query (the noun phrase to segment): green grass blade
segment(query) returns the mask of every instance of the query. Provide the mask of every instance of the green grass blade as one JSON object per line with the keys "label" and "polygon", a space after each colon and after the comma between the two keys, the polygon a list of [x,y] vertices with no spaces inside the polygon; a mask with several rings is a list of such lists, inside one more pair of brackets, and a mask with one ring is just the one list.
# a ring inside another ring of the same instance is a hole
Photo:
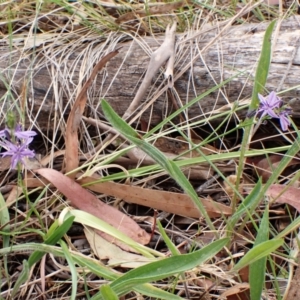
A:
{"label": "green grass blade", "polygon": [[[10,227],[8,224],[10,220],[8,209],[8,208],[2,194],[0,192],[0,226],[4,228],[1,229],[5,232],[9,232],[10,231]],[[3,238],[3,247],[8,247],[9,245],[9,236],[3,235],[2,240]]]}
{"label": "green grass blade", "polygon": [[237,222],[244,214],[252,215],[252,213],[261,199],[261,197],[260,192],[262,187],[262,183],[260,179],[258,181],[250,193],[246,198],[245,200],[241,202],[238,208],[234,214],[232,215],[228,221],[227,230],[230,233],[232,233]]}
{"label": "green grass blade", "polygon": [[[73,223],[75,217],[72,216],[65,220],[61,226],[56,227],[56,224],[50,228],[51,234],[45,239],[44,243],[48,245],[54,245],[59,242],[59,241],[68,230],[69,230]],[[28,261],[29,267],[31,267],[42,258],[45,253],[42,251],[36,251],[29,257]],[[55,230],[52,229],[55,228]]]}
{"label": "green grass blade", "polygon": [[[68,217],[70,218],[66,219],[62,225],[57,227],[57,223],[54,223],[54,226],[52,226],[52,230],[50,227],[51,234],[48,237],[44,242],[45,244],[50,245],[55,245],[63,236],[70,228],[73,223],[74,217]],[[28,261],[22,271],[18,279],[18,284],[21,284],[20,285],[26,281],[29,275],[29,271],[27,271],[27,265],[29,270],[36,262],[37,262],[42,258],[45,253],[44,251],[37,250],[32,253],[29,258]]]}
{"label": "green grass blade", "polygon": [[266,30],[264,37],[263,42],[261,53],[258,65],[256,71],[255,80],[253,89],[252,94],[252,100],[250,106],[250,110],[253,109],[257,109],[259,104],[259,102],[258,93],[262,93],[264,90],[265,85],[267,80],[271,59],[271,39],[273,30],[276,20],[273,20],[269,25]]}
{"label": "green grass blade", "polygon": [[[115,174],[109,175],[106,176],[93,182],[94,183],[124,179],[124,178],[133,177],[133,178],[145,176],[156,173],[157,172],[161,172],[161,167],[157,165],[152,165],[150,166],[145,166],[137,168],[138,169],[129,170],[125,173],[123,172],[119,172]],[[174,161],[175,164],[179,167],[185,167],[197,164],[201,164],[206,162],[208,158],[211,162],[220,161],[224,161],[232,159],[239,158],[240,155],[240,151],[231,152],[218,154],[213,154],[206,156],[206,158],[202,157],[186,158],[182,160]],[[262,149],[250,150],[246,151],[245,157],[252,157],[260,155],[271,154],[277,153],[289,150],[292,146],[281,146],[283,147],[278,147],[266,149],[260,150]],[[83,185],[87,186],[92,183]]]}
{"label": "green grass blade", "polygon": [[77,272],[74,262],[74,261],[71,256],[67,246],[61,239],[59,243],[61,247],[68,264],[69,269],[70,268],[72,283],[71,300],[76,300],[77,290],[78,283]]}
{"label": "green grass blade", "polygon": [[[265,284],[266,264],[267,257],[266,256],[250,264],[249,275],[250,290],[250,294],[251,300],[260,300],[263,288]],[[266,207],[263,217],[261,221],[259,229],[254,245],[255,246],[267,241],[269,238],[269,214],[268,207]]]}
{"label": "green grass blade", "polygon": [[174,255],[179,255],[180,253],[176,246],[173,244],[171,240],[166,233],[159,220],[157,220],[157,226],[161,235],[163,239],[166,244],[167,247],[174,257]]}
{"label": "green grass blade", "polygon": [[[253,89],[251,102],[249,108],[250,111],[258,108],[259,102],[258,93],[263,91],[266,82],[269,70],[270,61],[271,53],[271,37],[275,23],[273,20],[268,27],[265,33],[260,57],[256,72],[255,80]],[[237,178],[241,178],[242,173],[244,169],[245,155],[246,151],[249,147],[250,139],[250,135],[252,126],[245,126],[244,133],[241,148],[240,155],[239,164],[237,172]],[[236,194],[232,200],[232,207],[234,212],[236,205]],[[239,181],[237,181],[236,190],[238,190]],[[246,118],[246,123],[248,122],[248,118]],[[252,117],[250,120],[254,119]]]}
{"label": "green grass blade", "polygon": [[248,265],[250,265],[260,259],[268,255],[269,255],[279,247],[283,245],[284,241],[283,239],[274,239],[259,244],[255,246],[250,250],[245,255],[233,268],[232,271],[237,271]]}
{"label": "green grass blade", "polygon": [[[96,259],[82,255],[81,253],[71,252],[72,258],[76,264],[82,267],[87,268],[94,274],[107,280],[114,280],[120,277],[122,275],[116,271],[115,271],[104,265]],[[40,251],[46,253],[51,253],[56,256],[65,258],[65,255],[61,248],[51,245],[42,244],[34,243],[24,243],[26,244],[13,245],[9,247],[4,248],[0,248],[0,256],[9,255],[15,252],[18,253],[25,250],[29,251]],[[135,287],[134,286],[134,290],[141,294],[145,295],[154,299],[179,300],[183,299],[178,296],[157,288],[150,284],[142,284]],[[92,299],[99,299],[101,295],[97,298],[98,297]]]}
{"label": "green grass blade", "polygon": [[220,239],[201,249],[192,253],[174,256],[151,263],[132,270],[128,272],[124,275],[112,282],[111,286],[114,290],[119,296],[131,290],[135,286],[143,283],[147,283],[153,281],[160,280],[169,276],[173,275],[189,270],[211,258],[216,254],[228,243],[229,239],[225,238],[226,239]]}
{"label": "green grass blade", "polygon": [[300,216],[298,217],[283,230],[274,238],[283,238],[292,232],[296,230],[300,227]]}
{"label": "green grass blade", "polygon": [[17,279],[12,292],[11,295],[11,299],[14,299],[14,297],[19,291],[21,285],[29,278],[30,274],[30,270],[28,262],[29,261],[23,260],[23,266],[22,271]]}
{"label": "green grass blade", "polygon": [[[213,92],[219,89],[229,83],[234,79],[244,74],[245,72],[246,71],[241,71],[227,79],[219,84],[214,86],[205,92],[190,101],[171,114],[172,115],[168,116],[164,119],[157,125],[147,133],[146,132],[145,137],[149,137],[152,134],[157,131],[172,120],[173,119],[189,108],[193,105],[197,103]],[[203,123],[207,122],[203,119]]]}
{"label": "green grass blade", "polygon": [[117,295],[113,290],[108,284],[104,284],[106,285],[102,285],[100,289],[101,295],[104,298],[102,299],[109,300],[117,300],[119,299]]}
{"label": "green grass blade", "polygon": [[[2,234],[2,247],[9,247],[10,239],[10,234],[9,236],[10,228],[9,222],[10,220],[9,211],[2,193],[0,193],[0,226],[5,234]],[[7,256],[5,256],[3,260],[5,272],[6,273],[5,275],[8,276],[9,272],[8,273],[7,260]],[[2,277],[4,274],[1,274]]]}
{"label": "green grass blade", "polygon": [[252,212],[256,207],[261,198],[260,192],[262,187],[262,183],[260,179],[258,181],[250,193],[246,198],[244,201],[242,201],[238,208],[228,221],[228,231],[233,231],[233,229],[237,221],[247,212],[250,216]]}
{"label": "green grass blade", "polygon": [[123,136],[142,150],[156,161],[161,167],[165,169],[168,173],[183,189],[191,198],[205,219],[209,227],[212,231],[216,232],[215,228],[206,211],[202,203],[199,199],[194,189],[190,183],[177,165],[172,161],[167,159],[165,155],[153,146],[145,141],[143,139],[138,133],[121,118],[117,115],[110,105],[103,99],[101,104],[103,111],[107,119],[113,127],[117,129]]}

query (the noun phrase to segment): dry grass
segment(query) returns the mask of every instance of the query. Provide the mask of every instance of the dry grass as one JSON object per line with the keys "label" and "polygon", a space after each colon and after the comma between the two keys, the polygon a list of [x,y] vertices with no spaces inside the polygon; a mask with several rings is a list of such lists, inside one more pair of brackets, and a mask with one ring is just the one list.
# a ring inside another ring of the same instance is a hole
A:
{"label": "dry grass", "polygon": [[[12,291],[24,267],[23,263],[35,249],[30,243],[42,244],[44,236],[65,207],[70,205],[57,189],[42,182],[29,185],[36,175],[31,169],[42,166],[64,172],[65,139],[67,118],[76,99],[94,67],[104,56],[120,46],[127,50],[137,45],[146,60],[137,63],[135,72],[122,74],[123,67],[129,68],[126,55],[119,59],[115,74],[108,67],[100,72],[97,79],[88,90],[84,119],[80,122],[79,139],[79,152],[80,164],[76,172],[81,176],[92,174],[102,178],[149,189],[182,193],[181,187],[162,169],[145,162],[143,155],[129,152],[121,157],[121,149],[130,148],[121,138],[111,143],[103,142],[113,130],[106,121],[100,107],[102,98],[117,103],[114,108],[121,114],[123,97],[133,98],[142,80],[150,54],[162,43],[167,24],[177,21],[177,36],[174,81],[186,81],[187,95],[167,92],[166,83],[159,74],[148,92],[145,102],[150,108],[143,116],[144,102],[134,117],[133,125],[140,134],[147,132],[159,123],[158,116],[168,121],[148,137],[149,141],[171,158],[182,155],[185,159],[199,159],[199,150],[206,155],[218,152],[219,158],[204,160],[196,167],[188,163],[183,168],[199,196],[230,206],[233,198],[245,198],[257,183],[260,170],[269,170],[272,174],[273,163],[258,164],[253,158],[246,161],[242,178],[238,180],[234,175],[240,158],[236,155],[227,159],[226,154],[239,152],[243,131],[236,127],[243,117],[238,111],[248,106],[251,95],[247,89],[253,79],[248,72],[236,100],[240,100],[238,110],[222,113],[233,101],[229,95],[230,83],[216,90],[214,96],[223,100],[223,104],[210,107],[207,113],[201,105],[183,111],[177,119],[168,120],[169,114],[200,94],[194,79],[186,75],[194,66],[195,60],[221,40],[224,32],[233,26],[250,23],[257,24],[295,13],[295,4],[271,6],[261,1],[254,3],[230,1],[208,1],[197,4],[191,1],[149,3],[148,7],[138,1],[98,1],[92,2],[42,1],[8,1],[0,4],[0,64],[1,128],[5,126],[7,111],[13,111],[18,121],[39,132],[31,147],[37,154],[37,159],[28,163],[28,169],[21,172],[9,170],[10,160],[0,158],[1,192],[5,200],[1,212],[8,210],[9,222],[1,221],[2,248],[21,246],[13,251],[1,254],[1,299],[70,299],[72,287],[72,267],[61,244],[46,249],[48,253],[28,272],[26,281],[18,290]],[[223,292],[232,292],[232,299],[249,299],[249,278],[247,267],[234,274],[229,270],[252,248],[267,202],[259,202],[251,217],[237,219],[232,232],[227,232],[229,220],[226,216],[210,217],[217,232],[212,232],[204,218],[196,218],[155,211],[151,208],[122,201],[112,194],[95,193],[99,200],[114,206],[137,221],[139,225],[149,233],[153,233],[149,247],[167,256],[171,250],[162,239],[154,219],[159,219],[169,237],[180,253],[188,253],[211,243],[217,235],[231,237],[230,245],[205,264],[187,271],[184,277],[174,277],[156,282],[155,286],[186,299],[219,299]],[[266,272],[266,288],[263,292],[263,299],[281,299],[293,275],[293,262],[290,256],[297,231],[296,225],[282,235],[286,243],[268,257]],[[268,149],[281,147],[281,152],[287,149],[296,138],[297,119],[295,128],[286,135],[279,131],[277,122],[270,122],[259,129],[249,145],[250,149],[264,149],[267,157],[271,155]],[[75,222],[64,238],[73,259],[81,255],[96,265],[100,256],[87,240],[83,225]],[[76,266],[77,280],[77,299],[86,299],[99,292],[99,287],[110,281],[88,268]],[[297,224],[297,212],[281,204],[274,204],[270,209],[270,240],[291,224]],[[220,49],[219,64],[211,69],[210,61],[202,60],[212,84],[209,88],[223,83],[222,70],[226,70]],[[191,47],[187,52],[186,45],[204,37],[209,27],[219,31],[202,50]],[[297,163],[290,165],[279,179],[280,183],[297,182]],[[129,270],[118,262],[114,265],[107,265],[108,269],[124,273]],[[132,291],[121,299],[151,299]],[[158,113],[153,105],[157,99],[161,102],[167,99],[164,109]],[[196,108],[204,113],[200,118],[191,117],[191,110]],[[129,91],[121,83],[132,80]],[[157,41],[157,46],[149,45],[149,40]],[[212,120],[219,113],[223,119]],[[245,286],[247,292],[237,292]],[[105,266],[109,259],[102,259]],[[241,181],[235,190],[236,181]]]}

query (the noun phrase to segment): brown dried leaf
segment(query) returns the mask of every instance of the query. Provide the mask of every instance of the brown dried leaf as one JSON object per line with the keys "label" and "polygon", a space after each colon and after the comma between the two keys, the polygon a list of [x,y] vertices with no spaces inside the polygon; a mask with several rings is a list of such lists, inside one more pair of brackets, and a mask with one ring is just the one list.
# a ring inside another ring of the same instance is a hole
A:
{"label": "brown dried leaf", "polygon": [[299,189],[294,187],[277,184],[272,184],[269,188],[266,193],[267,197],[268,196],[275,200],[273,201],[276,203],[283,203],[288,204],[292,206],[298,210],[300,213],[300,207],[299,194],[300,190]]}
{"label": "brown dried leaf", "polygon": [[[223,182],[223,183],[225,191],[230,199],[232,199],[236,193],[235,189],[231,188],[234,187],[235,187],[238,179],[236,175],[231,175],[226,178],[228,180]],[[243,194],[243,179],[242,179],[238,181],[240,181],[238,190],[241,195]],[[228,182],[231,184],[230,186],[228,183]],[[237,199],[240,200],[240,198]]]}
{"label": "brown dried leaf", "polygon": [[[253,158],[248,158],[247,161],[248,162],[256,167],[256,170],[258,174],[262,177],[263,182],[266,182],[269,178],[275,169],[276,169],[282,158],[282,155],[274,154],[267,157],[261,159]],[[300,164],[300,160],[296,159],[292,159],[289,163],[288,166],[290,166]]]}
{"label": "brown dried leaf", "polygon": [[[155,142],[154,145],[160,150],[167,153],[172,153],[178,155],[183,154],[181,153],[188,152],[183,156],[186,157],[199,157],[200,155],[198,151],[194,149],[194,150],[190,151],[190,146],[188,142],[181,136],[180,136],[173,139],[162,137],[158,138]],[[199,146],[198,148],[206,155],[219,153],[220,151],[214,147],[210,145],[207,145],[203,146]],[[195,145],[199,144],[203,141],[199,139],[192,139],[192,141]]]}
{"label": "brown dried leaf", "polygon": [[[119,53],[117,49],[116,51],[111,52],[102,58],[97,64],[94,68],[90,77],[85,83],[82,89],[77,97],[73,107],[71,111],[67,121],[65,141],[66,143],[66,152],[65,156],[66,172],[69,172],[77,168],[79,164],[79,160],[78,153],[79,145],[77,132],[86,103],[87,99],[87,91],[89,87],[99,71],[101,70],[110,59]],[[71,178],[75,178],[75,174],[71,174]]]}
{"label": "brown dried leaf", "polygon": [[116,209],[102,202],[92,194],[68,177],[55,170],[45,168],[36,170],[36,172],[44,177],[50,182],[71,201],[72,205],[101,219],[119,230],[131,238],[135,241],[145,245],[149,243],[150,235],[142,229],[130,218]]}
{"label": "brown dried leaf", "polygon": [[6,203],[8,207],[12,206],[17,200],[20,195],[22,195],[23,191],[24,190],[20,187],[16,186],[14,186],[10,192],[6,200]]}
{"label": "brown dried leaf", "polygon": [[[164,191],[155,190],[111,182],[95,183],[95,178],[87,177],[77,181],[81,184],[88,184],[87,188],[93,191],[110,195],[120,198],[131,203],[139,204],[145,206],[187,217],[199,218],[201,217],[200,213],[188,195]],[[201,201],[210,217],[218,217],[223,215],[227,216],[232,214],[231,208],[227,206],[208,199],[199,198],[199,201]]]}
{"label": "brown dried leaf", "polygon": [[84,230],[87,240],[96,256],[101,260],[108,259],[108,265],[119,266],[126,268],[135,268],[146,264],[154,260],[152,260],[143,256],[127,252],[121,249],[117,246],[107,241],[97,234],[97,231],[93,230],[93,228],[85,228]]}
{"label": "brown dried leaf", "polygon": [[0,171],[4,171],[9,170],[9,169],[11,165],[11,158],[10,156],[6,156],[4,157],[0,157]]}
{"label": "brown dried leaf", "polygon": [[236,300],[249,300],[250,298],[250,291],[249,289],[250,287],[248,283],[240,283],[242,284],[238,284],[228,289],[224,292],[222,293],[220,297],[221,299]]}

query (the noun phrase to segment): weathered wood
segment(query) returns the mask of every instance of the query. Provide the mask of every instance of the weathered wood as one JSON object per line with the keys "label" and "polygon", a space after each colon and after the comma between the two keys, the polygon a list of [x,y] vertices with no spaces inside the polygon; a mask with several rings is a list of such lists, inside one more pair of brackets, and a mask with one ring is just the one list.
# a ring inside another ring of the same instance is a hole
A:
{"label": "weathered wood", "polygon": [[[23,46],[19,44],[13,44],[13,51],[9,51],[9,47],[4,41],[0,42],[0,95],[7,96],[7,86],[10,85],[12,93],[16,99],[24,99],[24,81],[27,85],[26,99],[27,101],[29,121],[37,121],[40,127],[46,128],[48,123],[52,123],[55,111],[57,120],[67,115],[72,102],[93,66],[100,58],[117,46],[123,46],[119,54],[107,64],[106,68],[99,74],[88,95],[89,107],[94,107],[100,115],[99,100],[103,98],[109,101],[117,112],[122,115],[130,104],[145,72],[149,61],[149,54],[156,49],[163,41],[163,37],[155,38],[146,38],[115,43],[108,45],[108,41],[99,44],[96,37],[88,37],[80,43],[71,40],[65,41],[62,37],[54,42],[46,43],[36,49],[20,50]],[[212,93],[188,110],[188,117],[193,118],[202,118],[203,114],[222,107],[227,104],[250,97],[252,89],[256,63],[259,57],[263,37],[268,23],[262,24],[249,24],[232,26],[220,36],[217,35],[223,28],[206,27],[197,32],[177,36],[177,50],[175,66],[175,85],[172,94],[184,104],[228,78],[243,71],[224,87]],[[293,16],[282,22],[273,53],[272,61],[267,86],[268,90],[290,90],[281,95],[285,102],[300,95],[300,52],[299,48],[300,26],[300,16]],[[153,86],[149,91],[146,101],[153,99],[158,92],[163,91],[153,105],[153,110],[148,110],[142,115],[145,121],[151,120],[152,125],[158,123],[173,107],[161,72],[153,82]],[[96,117],[92,110],[87,108],[86,114]],[[2,116],[5,116],[8,107],[2,107]],[[182,75],[177,75],[185,69]]]}

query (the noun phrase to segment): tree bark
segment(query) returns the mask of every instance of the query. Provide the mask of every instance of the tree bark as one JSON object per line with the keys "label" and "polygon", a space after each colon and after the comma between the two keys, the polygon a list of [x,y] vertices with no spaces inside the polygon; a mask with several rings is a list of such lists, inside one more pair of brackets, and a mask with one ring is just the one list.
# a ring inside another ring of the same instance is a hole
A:
{"label": "tree bark", "polygon": [[[19,44],[13,39],[12,51],[5,41],[0,41],[0,96],[7,100],[2,102],[2,117],[10,109],[26,104],[27,122],[36,124],[43,129],[49,128],[54,121],[64,127],[64,123],[59,123],[61,119],[66,118],[72,104],[96,62],[103,56],[117,47],[121,46],[120,53],[110,61],[97,77],[88,94],[88,104],[86,115],[97,118],[101,117],[100,100],[104,98],[109,101],[119,115],[123,114],[133,99],[146,70],[150,55],[163,42],[163,37],[148,37],[116,42],[116,38],[101,43],[93,36],[82,38],[76,37],[65,39],[61,37],[49,40],[44,36],[38,47],[25,46],[24,40]],[[268,23],[261,24],[248,24],[232,26],[221,34],[222,28],[210,27],[201,28],[199,31],[176,35],[176,53],[174,75],[175,81],[174,88],[168,91],[167,84],[163,77],[163,69],[154,79],[142,106],[157,97],[152,107],[143,113],[142,119],[153,124],[157,124],[175,109],[171,97],[183,105],[229,78],[235,76],[229,83],[206,96],[186,111],[187,117],[194,120],[201,118],[213,111],[221,109],[230,110],[230,103],[238,102],[240,104],[251,96],[256,67],[262,46],[262,42]],[[266,87],[268,91],[285,91],[281,96],[285,102],[300,95],[300,52],[299,48],[300,26],[300,16],[293,16],[281,23],[276,42],[273,34],[273,53]],[[246,110],[242,110],[236,115],[242,118]]]}

